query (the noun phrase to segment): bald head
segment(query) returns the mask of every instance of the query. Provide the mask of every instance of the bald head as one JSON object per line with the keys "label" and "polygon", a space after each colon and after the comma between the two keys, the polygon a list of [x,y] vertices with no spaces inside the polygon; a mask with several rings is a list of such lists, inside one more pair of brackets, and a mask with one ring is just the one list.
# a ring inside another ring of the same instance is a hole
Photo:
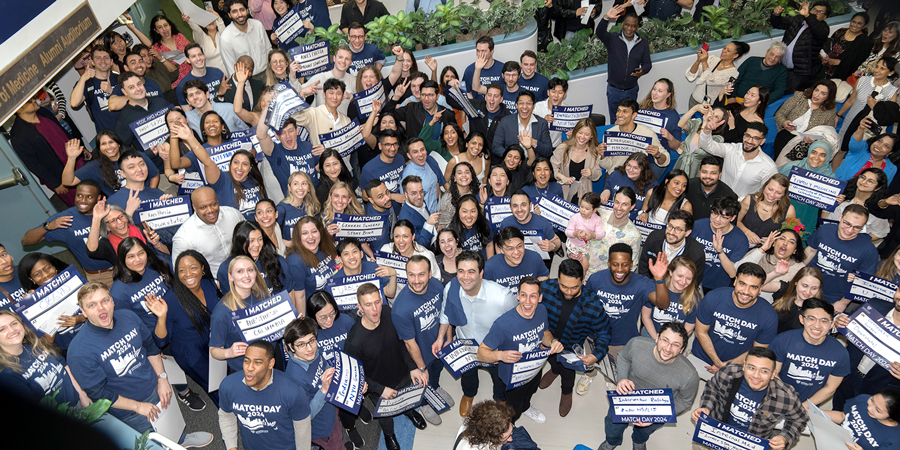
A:
{"label": "bald head", "polygon": [[191,199],[195,214],[205,223],[209,224],[213,224],[217,222],[219,213],[219,203],[215,191],[208,186],[204,186],[195,190],[191,195]]}

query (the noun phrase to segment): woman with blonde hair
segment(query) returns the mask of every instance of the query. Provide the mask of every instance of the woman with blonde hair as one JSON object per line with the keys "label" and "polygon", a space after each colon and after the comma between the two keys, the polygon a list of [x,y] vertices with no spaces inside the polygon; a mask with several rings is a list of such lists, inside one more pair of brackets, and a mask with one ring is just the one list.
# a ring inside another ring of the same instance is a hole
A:
{"label": "woman with blonde hair", "polygon": [[874,276],[876,276],[892,282],[896,284],[900,283],[900,246],[898,246],[883,262],[881,266]]}
{"label": "woman with blonde hair", "polygon": [[[321,221],[326,227],[328,233],[332,236],[339,232],[339,225],[334,222],[335,214],[341,214],[361,216],[366,215],[365,210],[349,184],[342,182],[337,182],[332,187],[323,208],[321,215]],[[368,243],[362,243],[364,253],[371,258],[374,259],[372,251]]]}
{"label": "woman with blonde hair", "polygon": [[80,405],[83,409],[92,403],[75,380],[61,355],[54,346],[37,337],[34,331],[24,323],[19,316],[8,310],[0,310],[0,386],[31,399],[36,403],[46,396],[59,390],[56,399],[58,403],[76,407]]}
{"label": "woman with blonde hair", "polygon": [[807,266],[800,269],[788,285],[783,295],[773,301],[773,306],[778,316],[779,323],[778,333],[794,329],[802,329],[803,325],[799,322],[799,312],[804,300],[811,298],[821,298],[824,279],[819,269]]}
{"label": "woman with blonde hair", "polygon": [[[564,198],[577,204],[577,200],[586,193],[593,191],[593,182],[599,180],[603,173],[599,163],[601,156],[599,150],[599,144],[595,124],[589,117],[578,121],[572,131],[570,139],[565,141],[554,150],[551,161],[556,179],[562,186]],[[576,191],[572,192],[571,185],[579,181]]]}
{"label": "woman with blonde hair", "polygon": [[299,94],[302,88],[301,84],[296,78],[296,73],[300,70],[300,66],[299,62],[291,61],[290,57],[286,51],[280,48],[276,48],[269,51],[267,59],[268,62],[265,70],[266,78],[265,86],[269,87],[273,87],[277,84],[283,84],[294,89]]}
{"label": "woman with blonde hair", "polygon": [[796,218],[795,209],[791,204],[788,192],[790,182],[788,176],[778,173],[773,175],[764,183],[762,188],[754,194],[745,196],[741,203],[741,210],[738,214],[736,225],[744,232],[751,246],[759,246],[769,234],[780,229],[782,223],[788,218]]}
{"label": "woman with blonde hair", "polygon": [[293,245],[291,240],[294,226],[301,217],[308,216],[317,216],[321,210],[321,205],[316,197],[314,185],[309,175],[304,172],[298,171],[291,174],[286,185],[286,197],[277,206],[278,216],[280,223],[284,245],[289,248]]}
{"label": "woman with blonde hair", "polygon": [[699,286],[700,281],[697,275],[697,267],[691,259],[685,256],[677,256],[669,264],[665,282],[670,293],[670,305],[668,309],[662,310],[654,306],[643,306],[641,316],[645,334],[655,340],[662,325],[668,322],[676,322],[683,323],[688,333],[692,333],[696,322],[697,308],[702,296],[702,291]]}
{"label": "woman with blonde hair", "polygon": [[242,333],[231,320],[231,313],[259,303],[269,298],[270,294],[262,275],[257,268],[256,264],[250,257],[241,255],[234,258],[228,266],[228,283],[231,290],[223,296],[219,304],[215,306],[210,317],[210,355],[217,360],[225,360],[232,371],[239,371],[243,369],[242,362],[248,343],[242,341]]}

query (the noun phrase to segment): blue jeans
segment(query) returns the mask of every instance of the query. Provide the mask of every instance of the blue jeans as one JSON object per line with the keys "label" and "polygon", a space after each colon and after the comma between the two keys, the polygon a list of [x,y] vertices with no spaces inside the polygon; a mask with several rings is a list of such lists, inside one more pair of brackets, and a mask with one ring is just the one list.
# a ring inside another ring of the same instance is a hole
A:
{"label": "blue jeans", "polygon": [[491,376],[493,387],[493,399],[499,401],[506,401],[505,389],[506,385],[499,379],[498,368],[496,364],[486,368],[472,369],[464,373],[460,378],[463,395],[467,397],[473,397],[477,394],[479,385],[478,370],[486,370]]}
{"label": "blue jeans", "polygon": [[[129,415],[121,419],[125,424],[131,427],[140,433],[144,433],[149,430],[153,430],[151,423],[146,417],[135,412],[134,412]],[[160,402],[160,400],[157,389],[153,389],[152,395],[142,401],[154,405]],[[174,396],[177,395],[173,390],[173,396],[169,403],[169,407],[179,408],[178,401]],[[184,441],[186,430],[184,430],[178,442],[180,443]]]}
{"label": "blue jeans", "polygon": [[[612,406],[611,406],[605,418],[605,428],[606,442],[613,446],[617,446],[622,445],[624,432],[631,423],[612,423]],[[639,444],[647,443],[651,434],[664,425],[663,423],[658,423],[643,427],[634,426],[632,434],[632,442]]]}
{"label": "blue jeans", "polygon": [[625,98],[629,98],[637,100],[639,86],[637,85],[630,89],[626,90],[620,90],[608,84],[607,87],[607,97],[609,112],[608,122],[611,124],[615,124],[615,116],[617,109],[618,103]]}

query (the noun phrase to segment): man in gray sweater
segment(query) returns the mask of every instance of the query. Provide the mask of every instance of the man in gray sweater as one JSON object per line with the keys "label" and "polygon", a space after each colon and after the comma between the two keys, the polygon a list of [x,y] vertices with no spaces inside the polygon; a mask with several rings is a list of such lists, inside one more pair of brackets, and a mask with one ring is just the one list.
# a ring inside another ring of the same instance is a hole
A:
{"label": "man in gray sweater", "polygon": [[[676,322],[663,324],[655,342],[647,337],[639,336],[631,339],[619,354],[617,360],[617,393],[624,396],[634,390],[668,388],[672,389],[676,415],[691,407],[698,392],[699,384],[699,376],[692,365],[682,353],[688,340],[688,334],[683,324]],[[605,419],[605,428],[606,440],[600,445],[599,450],[612,450],[623,443],[623,435],[629,423],[612,423],[612,406]],[[636,422],[632,435],[633,450],[645,450],[647,441],[652,433],[665,424],[661,423],[644,423]]]}

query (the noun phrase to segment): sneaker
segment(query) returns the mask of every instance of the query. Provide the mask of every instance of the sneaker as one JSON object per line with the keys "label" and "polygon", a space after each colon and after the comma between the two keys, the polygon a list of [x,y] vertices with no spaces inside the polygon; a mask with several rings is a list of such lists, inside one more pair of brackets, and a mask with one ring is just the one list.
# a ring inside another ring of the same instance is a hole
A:
{"label": "sneaker", "polygon": [[633,442],[633,450],[646,450],[646,443],[639,443]]}
{"label": "sneaker", "polygon": [[213,441],[213,434],[206,432],[195,432],[186,434],[184,440],[179,444],[185,448],[194,448],[205,447]]}
{"label": "sneaker", "polygon": [[598,450],[613,450],[618,446],[614,446],[610,444],[606,441],[603,441]]}
{"label": "sneaker", "polygon": [[523,416],[527,417],[537,423],[542,423],[546,422],[546,416],[540,411],[533,407],[531,407],[522,413]]}
{"label": "sneaker", "polygon": [[364,447],[365,443],[364,439],[362,437],[357,429],[353,428],[348,431],[349,438],[353,446],[360,449]]}
{"label": "sneaker", "polygon": [[576,393],[581,396],[586,395],[589,389],[594,378],[589,376],[585,374],[581,376],[577,384],[576,389]]}
{"label": "sneaker", "polygon": [[438,387],[436,390],[437,392],[443,399],[451,408],[455,405],[455,402],[450,394],[442,388]]}
{"label": "sneaker", "polygon": [[435,425],[439,425],[442,423],[442,419],[440,417],[433,409],[430,405],[423,405],[419,410],[421,414],[428,423]]}
{"label": "sneaker", "polygon": [[206,403],[202,400],[198,394],[192,391],[188,390],[184,395],[178,394],[177,396],[181,402],[185,404],[191,411],[201,411],[206,408]]}
{"label": "sneaker", "polygon": [[358,413],[358,417],[360,421],[364,424],[368,424],[370,423],[372,419],[372,415],[371,413],[366,407],[361,405],[361,406]]}

